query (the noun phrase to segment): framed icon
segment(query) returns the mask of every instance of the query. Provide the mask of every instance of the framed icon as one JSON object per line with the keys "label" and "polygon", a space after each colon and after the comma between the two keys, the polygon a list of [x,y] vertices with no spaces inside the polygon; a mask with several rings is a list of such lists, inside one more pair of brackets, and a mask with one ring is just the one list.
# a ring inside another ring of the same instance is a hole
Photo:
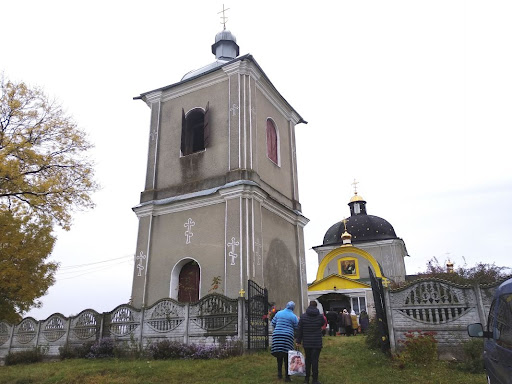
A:
{"label": "framed icon", "polygon": [[339,260],[339,267],[340,275],[353,278],[359,278],[358,263],[356,258],[344,258]]}

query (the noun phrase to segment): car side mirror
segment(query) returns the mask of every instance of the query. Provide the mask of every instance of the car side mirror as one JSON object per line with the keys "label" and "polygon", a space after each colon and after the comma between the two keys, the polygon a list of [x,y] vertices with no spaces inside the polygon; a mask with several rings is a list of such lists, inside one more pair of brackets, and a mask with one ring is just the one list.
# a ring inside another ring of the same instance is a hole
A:
{"label": "car side mirror", "polygon": [[468,335],[471,337],[482,337],[484,336],[484,332],[483,327],[481,323],[475,323],[467,326]]}
{"label": "car side mirror", "polygon": [[492,336],[492,332],[484,331],[483,327],[481,323],[474,323],[467,326],[468,335],[471,337],[482,337],[491,338]]}

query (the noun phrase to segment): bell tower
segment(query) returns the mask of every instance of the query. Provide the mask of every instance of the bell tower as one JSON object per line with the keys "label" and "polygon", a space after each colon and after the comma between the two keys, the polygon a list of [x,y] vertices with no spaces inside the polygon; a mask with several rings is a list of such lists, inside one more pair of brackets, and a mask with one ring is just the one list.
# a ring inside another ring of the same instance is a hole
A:
{"label": "bell tower", "polygon": [[305,122],[276,89],[253,57],[249,54],[240,56],[235,36],[225,28],[216,35],[212,50],[215,55],[215,61],[197,70],[187,73],[179,82],[141,94],[134,98],[146,103],[150,110],[149,144],[145,185],[139,204],[133,209],[139,220],[139,224],[131,300],[135,306],[148,306],[162,298],[169,297],[183,301],[194,301],[213,291],[233,298],[246,289],[249,278],[269,289],[269,299],[282,307],[291,299],[297,303],[299,312],[305,309],[307,298],[306,269],[303,230],[308,221],[301,213],[298,190],[295,138],[295,125]]}

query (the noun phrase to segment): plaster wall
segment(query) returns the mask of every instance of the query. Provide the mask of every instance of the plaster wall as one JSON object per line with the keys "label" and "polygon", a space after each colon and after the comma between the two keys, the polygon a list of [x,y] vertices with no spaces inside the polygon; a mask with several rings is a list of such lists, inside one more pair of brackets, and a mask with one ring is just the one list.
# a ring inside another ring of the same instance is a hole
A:
{"label": "plaster wall", "polygon": [[143,304],[144,288],[146,276],[146,270],[148,262],[147,257],[148,253],[149,229],[151,218],[150,216],[139,217],[139,222],[136,251],[135,255],[134,272],[133,277],[131,301],[135,306],[139,307]]}
{"label": "plaster wall", "polygon": [[[292,178],[293,173],[292,166],[292,157],[295,148],[295,144],[290,136],[290,122],[269,100],[258,88],[256,93],[258,109],[258,113],[256,123],[257,127],[256,144],[256,150],[258,154],[256,166],[260,177],[263,182],[277,190],[288,199],[293,200],[294,182]],[[267,149],[266,126],[269,117],[274,123],[278,137],[278,165],[267,157]]]}
{"label": "plaster wall", "polygon": [[[174,288],[171,292],[171,274],[179,262],[185,259],[198,261],[200,269],[200,297],[206,295],[211,286],[214,277],[219,276],[225,281],[224,261],[225,255],[224,249],[225,229],[222,220],[219,224],[218,217],[224,217],[225,204],[217,204],[153,217],[152,236],[147,281],[147,297],[146,304],[150,305],[160,299],[168,297],[177,299],[177,284],[172,284]],[[187,238],[185,225],[190,219],[194,224],[190,230],[193,235]]]}
{"label": "plaster wall", "polygon": [[[228,152],[226,151],[228,139],[228,82],[224,81],[205,88],[196,90],[165,102],[163,102],[161,111],[158,150],[156,188],[162,191],[157,198],[163,198],[181,193],[180,189],[169,189],[191,183],[197,183],[206,179],[224,176],[228,170]],[[185,114],[196,107],[204,109],[209,102],[209,112],[210,142],[204,151],[197,152],[181,157],[182,108]]]}
{"label": "plaster wall", "polygon": [[358,245],[358,247],[370,253],[379,263],[382,269],[383,275],[397,282],[405,281],[405,275],[406,275],[404,259],[406,255],[402,240],[398,239],[379,242],[374,242]]}
{"label": "plaster wall", "polygon": [[284,308],[288,301],[293,300],[297,306],[297,310],[303,311],[307,296],[306,289],[306,284],[302,283],[303,277],[300,276],[299,268],[300,256],[297,252],[295,226],[287,221],[272,213],[265,209],[262,210],[263,227],[264,279],[264,285],[269,289],[269,301],[274,303],[279,308]]}

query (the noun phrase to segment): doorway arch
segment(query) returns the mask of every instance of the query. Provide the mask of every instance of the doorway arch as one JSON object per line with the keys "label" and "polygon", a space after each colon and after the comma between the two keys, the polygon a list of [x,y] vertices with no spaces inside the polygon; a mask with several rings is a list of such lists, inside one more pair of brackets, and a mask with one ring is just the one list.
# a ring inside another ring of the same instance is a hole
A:
{"label": "doorway arch", "polygon": [[171,278],[170,297],[181,302],[197,302],[200,297],[201,269],[199,263],[195,260],[191,258],[186,258],[181,260],[175,265],[171,274]]}

